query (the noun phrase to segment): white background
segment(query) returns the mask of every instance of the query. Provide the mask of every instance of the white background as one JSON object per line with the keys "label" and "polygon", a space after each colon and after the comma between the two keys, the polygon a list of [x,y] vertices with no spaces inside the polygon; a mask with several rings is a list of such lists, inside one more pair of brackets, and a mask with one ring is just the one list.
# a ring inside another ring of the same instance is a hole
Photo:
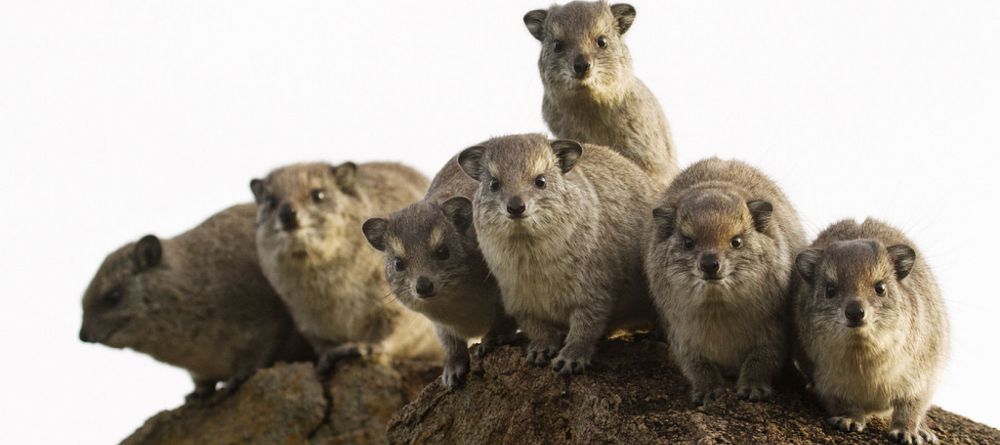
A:
{"label": "white background", "polygon": [[[78,342],[81,293],[106,253],[148,232],[171,237],[234,202],[250,200],[249,179],[281,164],[305,160],[402,160],[430,175],[456,151],[493,135],[546,130],[540,116],[541,86],[536,67],[538,44],[523,27],[521,15],[550,1],[353,2],[167,1],[0,1],[0,188],[4,193],[0,231],[0,268],[4,289],[0,323],[2,349],[0,415],[5,443],[116,443],[152,414],[178,405],[191,387],[185,373],[138,354]],[[639,15],[628,37],[637,73],[657,95],[669,116],[682,165],[713,154],[750,161],[777,179],[797,205],[811,235],[841,217],[879,216],[899,225],[912,236],[938,274],[951,315],[953,354],[934,402],[980,421],[1000,427],[996,380],[1000,301],[995,290],[998,189],[997,123],[1000,112],[1000,3],[991,1],[824,1],[634,2]]]}

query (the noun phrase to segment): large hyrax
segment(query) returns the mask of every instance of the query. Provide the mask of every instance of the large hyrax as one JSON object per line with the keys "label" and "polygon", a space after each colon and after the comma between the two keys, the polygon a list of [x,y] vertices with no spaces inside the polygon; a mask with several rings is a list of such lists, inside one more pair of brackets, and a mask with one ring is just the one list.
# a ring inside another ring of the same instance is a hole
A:
{"label": "large hyrax", "polygon": [[82,341],[101,343],[114,348],[130,348],[150,355],[156,359],[189,370],[196,388],[189,398],[205,398],[215,391],[218,382],[227,382],[226,390],[231,391],[258,368],[269,366],[277,361],[311,360],[312,349],[297,331],[281,300],[261,272],[254,242],[255,205],[244,204],[231,207],[211,217],[194,228],[173,238],[162,240],[150,234],[109,254],[86,290],[83,299],[83,321],[79,336]]}
{"label": "large hyrax", "polygon": [[427,319],[407,309],[392,297],[382,271],[382,257],[368,247],[360,228],[368,216],[392,212],[421,198],[427,186],[427,179],[415,170],[396,163],[369,163],[358,165],[348,162],[335,166],[325,163],[294,164],[276,169],[265,178],[251,181],[251,188],[258,204],[257,246],[264,273],[286,303],[298,327],[320,355],[319,370],[326,372],[337,358],[377,350],[390,358],[438,359],[442,351],[434,338],[433,326]]}
{"label": "large hyrax", "polygon": [[648,176],[614,150],[564,139],[551,141],[541,135],[519,135],[495,138],[461,152],[459,163],[467,174],[481,183],[474,198],[474,223],[481,250],[500,287],[505,308],[529,338],[528,360],[540,365],[549,362],[560,374],[581,372],[588,365],[598,341],[611,330],[645,326],[652,312],[641,267],[641,229],[655,192]]}
{"label": "large hyrax", "polygon": [[695,163],[680,174],[667,191],[659,207],[653,210],[652,226],[647,235],[646,270],[654,300],[669,336],[671,350],[682,372],[692,385],[692,401],[697,404],[708,403],[724,391],[724,376],[738,375],[737,392],[743,399],[756,400],[768,397],[772,391],[772,379],[788,360],[786,307],[795,255],[807,243],[797,213],[777,185],[762,172],[742,162],[712,158]]}
{"label": "large hyrax", "polygon": [[878,220],[868,219],[860,224],[852,220],[839,221],[823,231],[809,248],[798,255],[796,265],[801,281],[794,303],[794,317],[799,345],[798,362],[830,414],[829,422],[843,431],[862,431],[869,415],[892,411],[890,436],[903,444],[936,442],[937,438],[927,425],[925,419],[936,381],[947,355],[949,328],[944,304],[932,272],[912,243],[898,230]]}
{"label": "large hyrax", "polygon": [[664,188],[677,172],[675,153],[667,121],[659,102],[642,81],[633,75],[631,56],[623,38],[635,19],[636,11],[631,5],[573,1],[562,6],[555,5],[546,10],[532,10],[522,18],[529,31],[542,45],[538,64],[544,87],[543,116],[555,136],[610,147],[638,165]]}
{"label": "large hyrax", "polygon": [[486,264],[479,249],[473,224],[472,198],[478,185],[461,170],[455,157],[434,177],[426,198],[384,218],[371,218],[363,224],[363,231],[372,247],[384,253],[385,275],[395,296],[407,307],[425,315],[433,321],[446,354],[442,382],[451,389],[461,383],[469,369],[468,341],[473,338],[483,338],[477,353],[484,354],[497,345],[508,342],[516,332],[516,324],[504,312],[499,289]]}

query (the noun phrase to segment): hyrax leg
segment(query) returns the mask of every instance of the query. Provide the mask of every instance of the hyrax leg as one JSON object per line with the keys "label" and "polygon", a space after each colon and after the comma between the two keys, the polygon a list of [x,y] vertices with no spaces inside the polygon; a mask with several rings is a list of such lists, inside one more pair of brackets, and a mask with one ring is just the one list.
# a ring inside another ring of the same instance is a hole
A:
{"label": "hyrax leg", "polygon": [[460,385],[468,373],[470,360],[466,340],[459,337],[449,330],[440,327],[436,325],[435,330],[442,344],[445,354],[445,359],[442,376],[441,377],[443,385],[448,389],[452,389]]}
{"label": "hyrax leg", "polygon": [[511,317],[504,315],[497,320],[487,334],[483,337],[479,346],[475,349],[475,353],[478,358],[482,358],[497,347],[513,342],[516,338],[517,324],[515,320]]}
{"label": "hyrax leg", "polygon": [[752,349],[742,364],[737,385],[737,393],[740,398],[752,401],[764,400],[770,397],[772,393],[772,382],[775,376],[781,369],[785,359],[785,355],[782,349],[783,339],[777,338],[762,342]]}
{"label": "hyrax leg", "polygon": [[337,362],[347,359],[358,358],[369,358],[376,354],[376,346],[369,343],[355,343],[345,343],[333,346],[328,346],[318,351],[319,359],[316,366],[317,372],[321,375],[327,375],[332,371]]}
{"label": "hyrax leg", "polygon": [[582,372],[588,366],[596,348],[596,344],[604,334],[607,322],[608,311],[599,307],[579,308],[570,313],[569,330],[565,340],[565,344],[556,358],[551,361],[555,370],[564,375]]}
{"label": "hyrax leg", "polygon": [[527,350],[527,361],[541,366],[545,364],[553,357],[557,354],[562,343],[562,332],[555,327],[543,321],[534,319],[529,317],[525,317],[518,320],[518,324],[530,340]]}
{"label": "hyrax leg", "polygon": [[863,431],[866,425],[866,414],[861,410],[839,399],[827,399],[825,402],[827,409],[831,416],[827,418],[827,423],[840,430],[846,432],[858,432]]}
{"label": "hyrax leg", "polygon": [[928,401],[915,399],[893,401],[893,413],[890,424],[890,437],[900,444],[914,444],[935,443],[939,442],[936,436],[928,427],[923,419],[929,405]]}
{"label": "hyrax leg", "polygon": [[673,351],[683,375],[688,379],[692,386],[691,399],[694,404],[699,405],[707,404],[720,397],[724,392],[725,381],[719,368],[695,352],[675,341],[672,343]]}
{"label": "hyrax leg", "polygon": [[195,386],[192,392],[185,396],[185,402],[193,402],[207,399],[215,393],[217,384],[216,380],[203,379],[191,376]]}

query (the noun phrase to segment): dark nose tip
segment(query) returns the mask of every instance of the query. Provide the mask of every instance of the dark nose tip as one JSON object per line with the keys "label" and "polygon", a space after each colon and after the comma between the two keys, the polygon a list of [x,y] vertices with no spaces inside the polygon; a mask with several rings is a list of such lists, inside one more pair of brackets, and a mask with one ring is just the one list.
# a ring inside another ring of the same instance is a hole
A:
{"label": "dark nose tip", "polygon": [[860,302],[853,301],[848,303],[845,309],[845,315],[848,320],[853,323],[858,323],[864,318],[865,314],[864,310]]}
{"label": "dark nose tip", "polygon": [[279,218],[282,224],[286,230],[289,230],[297,228],[298,224],[296,211],[288,204],[284,204],[279,211]]}
{"label": "dark nose tip", "polygon": [[578,55],[573,64],[574,72],[578,75],[582,75],[587,73],[591,65],[589,61],[582,55]]}
{"label": "dark nose tip", "polygon": [[509,200],[507,206],[507,210],[509,214],[515,216],[519,216],[523,214],[526,208],[523,201],[520,197],[516,196]]}
{"label": "dark nose tip", "polygon": [[720,270],[721,266],[719,260],[717,256],[713,254],[706,254],[701,257],[699,264],[699,267],[702,272],[710,276],[714,276],[718,274]]}
{"label": "dark nose tip", "polygon": [[81,327],[80,331],[79,332],[79,337],[80,341],[89,343],[90,342],[90,338],[88,334],[85,329]]}
{"label": "dark nose tip", "polygon": [[434,286],[430,279],[422,276],[417,279],[415,287],[418,296],[424,297],[428,296],[432,294],[434,290]]}

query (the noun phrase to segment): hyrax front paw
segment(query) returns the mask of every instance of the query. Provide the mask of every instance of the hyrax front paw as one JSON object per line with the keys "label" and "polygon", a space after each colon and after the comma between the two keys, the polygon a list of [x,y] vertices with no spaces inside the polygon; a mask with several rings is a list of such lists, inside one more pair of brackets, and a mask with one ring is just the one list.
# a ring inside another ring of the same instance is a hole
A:
{"label": "hyrax front paw", "polygon": [[934,444],[938,443],[938,439],[934,433],[928,429],[922,428],[917,428],[912,430],[908,430],[901,428],[891,429],[889,433],[890,438],[896,442],[902,444],[910,445],[917,444]]}
{"label": "hyrax front paw", "polygon": [[741,399],[749,401],[759,401],[767,399],[772,395],[773,391],[771,386],[767,384],[755,383],[747,383],[738,385],[737,390],[737,394]]}
{"label": "hyrax front paw", "polygon": [[348,359],[372,357],[376,352],[374,346],[370,344],[344,344],[324,351],[320,356],[316,366],[317,372],[321,375],[328,375],[333,369],[337,362]]}
{"label": "hyrax front paw", "polygon": [[848,416],[832,416],[827,419],[827,423],[840,430],[846,432],[862,432],[867,424],[863,418],[855,418]]}
{"label": "hyrax front paw", "polygon": [[446,363],[441,377],[443,385],[449,390],[458,387],[464,380],[469,370],[469,365],[468,361],[455,361]]}
{"label": "hyrax front paw", "polygon": [[527,361],[536,365],[541,366],[545,365],[553,357],[558,353],[558,346],[552,345],[542,344],[535,342],[531,342],[527,349]]}
{"label": "hyrax front paw", "polygon": [[725,388],[721,386],[708,385],[707,385],[693,389],[691,395],[691,400],[694,404],[699,406],[708,404],[720,398],[725,392]]}
{"label": "hyrax front paw", "polygon": [[559,373],[563,375],[568,375],[582,373],[590,363],[590,359],[589,355],[583,354],[576,354],[568,352],[564,350],[555,358],[551,362],[554,369]]}

